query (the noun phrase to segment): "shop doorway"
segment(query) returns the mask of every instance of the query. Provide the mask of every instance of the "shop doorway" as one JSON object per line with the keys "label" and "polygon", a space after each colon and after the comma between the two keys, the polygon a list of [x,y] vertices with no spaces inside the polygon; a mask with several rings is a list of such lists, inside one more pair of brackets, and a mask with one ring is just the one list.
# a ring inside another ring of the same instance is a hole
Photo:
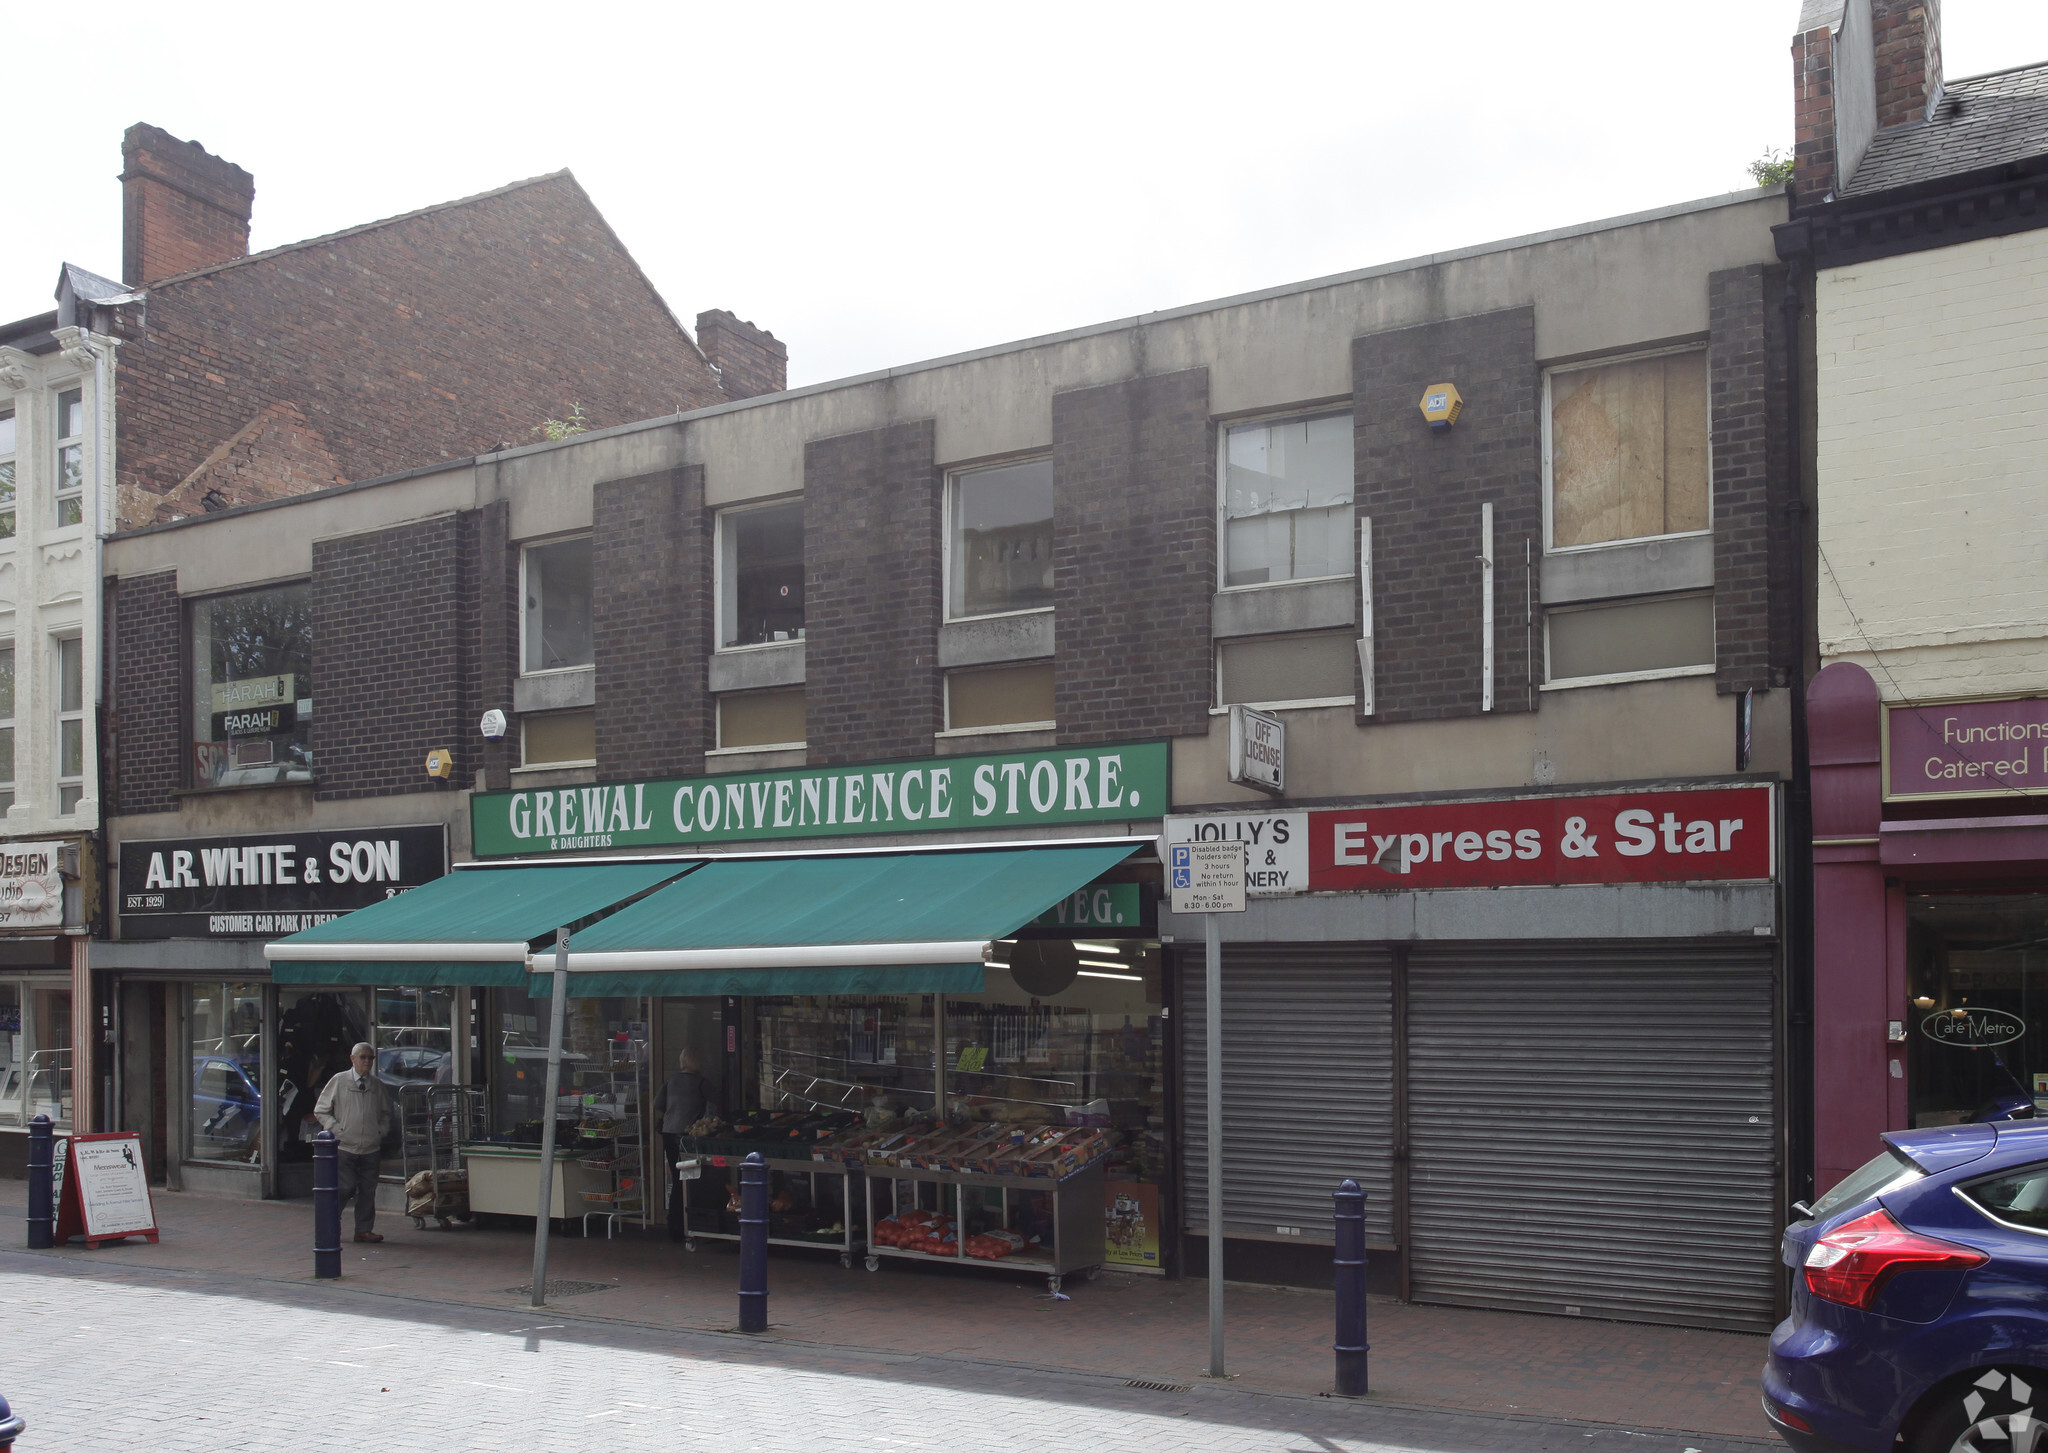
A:
{"label": "shop doorway", "polygon": [[1945,894],[1907,897],[1907,1004],[1901,1011],[1907,1020],[1909,1123],[1919,1128],[2048,1111],[2048,951],[2048,895]]}

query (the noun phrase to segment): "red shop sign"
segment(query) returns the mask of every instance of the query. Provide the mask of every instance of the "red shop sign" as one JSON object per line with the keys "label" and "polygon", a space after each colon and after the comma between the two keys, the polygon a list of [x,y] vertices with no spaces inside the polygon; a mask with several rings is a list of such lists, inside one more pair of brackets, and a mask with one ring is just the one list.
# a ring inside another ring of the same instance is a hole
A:
{"label": "red shop sign", "polygon": [[1775,871],[1771,787],[1759,786],[1493,801],[1466,801],[1315,811],[1309,814],[1309,886],[1312,891],[1770,879]]}

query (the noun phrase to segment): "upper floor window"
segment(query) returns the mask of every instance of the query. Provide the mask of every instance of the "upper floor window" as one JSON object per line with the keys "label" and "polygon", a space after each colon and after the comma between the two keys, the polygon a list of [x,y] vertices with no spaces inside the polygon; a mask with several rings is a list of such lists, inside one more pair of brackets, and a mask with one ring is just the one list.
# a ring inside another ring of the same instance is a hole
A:
{"label": "upper floor window", "polygon": [[56,658],[58,763],[57,774],[57,810],[60,815],[73,814],[83,793],[85,765],[85,738],[82,639],[73,635],[54,641]]}
{"label": "upper floor window", "polygon": [[85,413],[80,389],[71,389],[58,394],[56,421],[57,432],[56,457],[56,523],[59,527],[81,523],[84,470]]}
{"label": "upper floor window", "polygon": [[718,516],[719,645],[724,648],[803,639],[804,631],[804,514],[801,500],[754,508],[727,510]]}
{"label": "upper floor window", "polygon": [[192,698],[193,784],[199,787],[235,786],[312,780],[310,729],[313,712],[310,672],[312,626],[310,586],[300,583],[196,600],[189,607],[190,655],[194,673]]}
{"label": "upper floor window", "polygon": [[953,474],[950,480],[948,502],[948,617],[954,619],[1049,608],[1053,605],[1053,471],[1049,456]]}
{"label": "upper floor window", "polygon": [[1222,504],[1222,585],[1230,588],[1352,574],[1354,477],[1351,415],[1335,414],[1251,423],[1227,428],[1220,443]]}
{"label": "upper floor window", "polygon": [[15,656],[13,643],[0,644],[0,813],[13,806],[15,794]]}
{"label": "upper floor window", "polygon": [[1705,350],[1693,349],[1552,369],[1546,376],[1546,409],[1549,545],[1559,549],[1704,531],[1710,526],[1708,383]]}
{"label": "upper floor window", "polygon": [[10,539],[15,535],[16,487],[16,416],[12,410],[0,411],[0,539]]}
{"label": "upper floor window", "polygon": [[523,661],[526,674],[594,664],[592,621],[592,548],[589,536],[529,546],[523,555]]}

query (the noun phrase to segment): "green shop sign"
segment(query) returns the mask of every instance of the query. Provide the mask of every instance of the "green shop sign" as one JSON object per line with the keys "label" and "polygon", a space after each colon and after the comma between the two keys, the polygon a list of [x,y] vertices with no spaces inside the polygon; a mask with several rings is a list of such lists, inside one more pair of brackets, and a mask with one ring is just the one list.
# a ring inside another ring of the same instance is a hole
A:
{"label": "green shop sign", "polygon": [[608,849],[659,848],[870,834],[1057,825],[1158,817],[1169,808],[1170,747],[1163,741],[917,760],[473,795],[470,804],[474,852],[478,858]]}

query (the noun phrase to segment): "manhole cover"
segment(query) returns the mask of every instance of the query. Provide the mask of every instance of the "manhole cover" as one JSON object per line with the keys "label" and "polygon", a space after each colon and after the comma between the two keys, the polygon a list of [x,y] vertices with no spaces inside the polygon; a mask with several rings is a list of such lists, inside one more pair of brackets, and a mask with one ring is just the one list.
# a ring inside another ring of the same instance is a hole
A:
{"label": "manhole cover", "polygon": [[1164,1392],[1183,1393],[1190,1391],[1190,1386],[1143,1380],[1132,1380],[1126,1382],[1125,1386],[1131,1388]]}
{"label": "manhole cover", "polygon": [[[544,1300],[614,1290],[618,1284],[579,1280],[560,1280],[547,1282]],[[511,1287],[504,1290],[505,1294],[516,1296],[531,1296],[532,1283]]]}

